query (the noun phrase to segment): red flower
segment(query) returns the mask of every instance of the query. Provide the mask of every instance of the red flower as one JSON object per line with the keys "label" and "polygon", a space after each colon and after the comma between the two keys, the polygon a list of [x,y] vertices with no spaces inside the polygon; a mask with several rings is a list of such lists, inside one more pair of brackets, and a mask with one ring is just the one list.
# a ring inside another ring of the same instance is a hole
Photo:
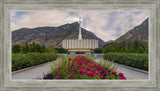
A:
{"label": "red flower", "polygon": [[117,74],[121,77],[123,77],[123,73],[121,73]]}
{"label": "red flower", "polygon": [[60,79],[60,76],[57,76],[56,79]]}
{"label": "red flower", "polygon": [[75,71],[72,71],[73,74],[75,74]]}
{"label": "red flower", "polygon": [[105,73],[110,71],[108,70],[104,70]]}
{"label": "red flower", "polygon": [[74,71],[74,69],[69,70],[72,71]]}
{"label": "red flower", "polygon": [[80,69],[84,69],[84,67],[82,66],[80,66]]}
{"label": "red flower", "polygon": [[99,75],[99,71],[97,71],[93,72],[97,75]]}
{"label": "red flower", "polygon": [[101,76],[100,74],[100,78],[103,79],[104,79],[102,74]]}
{"label": "red flower", "polygon": [[94,76],[94,72],[92,71],[90,71],[89,74],[90,77],[93,77]]}
{"label": "red flower", "polygon": [[60,70],[60,67],[57,69]]}
{"label": "red flower", "polygon": [[65,67],[65,70],[68,70],[68,67]]}
{"label": "red flower", "polygon": [[87,70],[83,70],[82,73],[82,74],[86,74],[87,72]]}
{"label": "red flower", "polygon": [[114,71],[111,73],[116,75],[117,72]]}
{"label": "red flower", "polygon": [[79,74],[82,74],[83,71],[81,70],[80,69]]}
{"label": "red flower", "polygon": [[69,75],[70,80],[73,76],[71,75]]}
{"label": "red flower", "polygon": [[90,69],[90,67],[88,67],[85,69],[89,71]]}
{"label": "red flower", "polygon": [[77,65],[77,68],[80,68],[81,66],[82,65]]}
{"label": "red flower", "polygon": [[136,60],[136,58],[133,59]]}
{"label": "red flower", "polygon": [[123,80],[127,79],[124,77],[119,78],[122,80]]}
{"label": "red flower", "polygon": [[67,60],[71,61],[73,59],[70,58]]}

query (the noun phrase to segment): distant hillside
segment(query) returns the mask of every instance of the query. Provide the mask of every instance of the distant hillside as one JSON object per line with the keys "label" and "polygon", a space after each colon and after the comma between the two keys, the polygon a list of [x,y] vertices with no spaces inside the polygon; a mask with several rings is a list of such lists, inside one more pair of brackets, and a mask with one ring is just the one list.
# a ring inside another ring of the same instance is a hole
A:
{"label": "distant hillside", "polygon": [[[24,28],[16,30],[12,32],[12,42],[13,46],[15,44],[19,44],[19,43],[23,44],[27,41],[28,43],[32,43],[33,41],[38,44],[42,45],[43,43],[45,46],[49,46],[52,45],[56,47],[60,47],[62,45],[62,41],[65,39],[78,39],[79,27],[79,26],[78,22],[73,22],[75,23],[67,24],[57,27],[39,27],[31,29],[27,28]],[[97,39],[99,44],[99,47],[103,47],[103,46],[105,43],[102,39],[98,38],[95,34],[82,28],[82,38],[85,39]]]}
{"label": "distant hillside", "polygon": [[115,42],[120,43],[124,41],[125,42],[132,42],[136,40],[138,40],[144,42],[148,42],[148,18],[145,20],[139,25],[130,30],[126,33],[115,40]]}

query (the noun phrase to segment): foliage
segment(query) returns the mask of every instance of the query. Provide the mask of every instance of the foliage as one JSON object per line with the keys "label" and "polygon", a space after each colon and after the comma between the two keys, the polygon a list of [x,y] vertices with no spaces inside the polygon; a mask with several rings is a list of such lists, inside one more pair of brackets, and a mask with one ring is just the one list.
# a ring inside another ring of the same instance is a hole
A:
{"label": "foliage", "polygon": [[[116,71],[118,67],[117,66],[113,66],[112,68],[112,62],[106,61],[100,61],[100,63],[94,62],[93,59],[85,56],[77,55],[79,56],[71,57],[68,58],[63,56],[62,55],[61,59],[60,59],[56,61],[52,63],[54,64],[51,64],[51,71],[52,69],[51,73],[50,73],[44,77],[46,80],[48,76],[48,79],[54,78],[52,79],[120,79],[124,80],[126,79],[123,74],[124,73],[119,73],[119,75]],[[51,74],[52,76],[52,77],[50,76]]]}
{"label": "foliage", "polygon": [[54,49],[58,51],[58,53],[68,53],[68,50],[63,48],[56,48]]}
{"label": "foliage", "polygon": [[[143,42],[139,40],[136,40],[132,42],[126,42],[124,41],[120,43],[113,42],[111,43],[105,43],[107,44],[103,46],[103,51],[104,53],[115,52],[124,53],[122,52],[129,53],[148,53],[148,42]],[[141,50],[143,47],[143,51],[146,51],[144,52],[139,52],[138,48],[141,47],[142,47]]]}
{"label": "foliage", "polygon": [[113,60],[114,62],[130,66],[145,70],[148,70],[148,54],[144,54],[130,53],[125,54],[127,53],[107,53],[105,54],[104,55],[104,59]]}
{"label": "foliage", "polygon": [[94,53],[102,53],[103,51],[103,49],[101,48],[96,48],[95,50],[94,48]]}
{"label": "foliage", "polygon": [[57,59],[58,56],[56,54],[52,53],[33,53],[21,54],[15,53],[17,54],[12,54],[12,71],[18,70],[21,69],[32,66],[40,64],[47,62],[52,61],[56,59]]}
{"label": "foliage", "polygon": [[142,47],[138,47],[137,52],[140,53],[144,53],[144,49]]}

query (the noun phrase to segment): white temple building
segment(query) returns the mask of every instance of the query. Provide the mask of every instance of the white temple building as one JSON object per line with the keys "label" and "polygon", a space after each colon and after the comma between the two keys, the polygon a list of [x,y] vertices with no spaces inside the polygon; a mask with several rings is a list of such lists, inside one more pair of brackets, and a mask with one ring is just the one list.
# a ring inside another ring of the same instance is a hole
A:
{"label": "white temple building", "polygon": [[66,39],[62,41],[62,47],[68,50],[71,54],[80,53],[87,53],[85,54],[91,53],[92,50],[96,48],[98,48],[98,40],[92,39],[82,39],[81,28],[81,20],[79,17],[79,38],[77,39]]}

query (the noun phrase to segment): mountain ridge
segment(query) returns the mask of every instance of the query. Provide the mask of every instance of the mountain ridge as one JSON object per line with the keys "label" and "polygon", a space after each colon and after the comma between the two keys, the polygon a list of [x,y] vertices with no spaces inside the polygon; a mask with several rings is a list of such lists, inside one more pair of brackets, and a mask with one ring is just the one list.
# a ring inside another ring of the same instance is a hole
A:
{"label": "mountain ridge", "polygon": [[[69,23],[56,27],[45,26],[45,27],[28,28],[24,28],[18,29],[14,31],[12,31],[12,43],[13,45],[21,43],[23,46],[27,40],[28,43],[32,43],[33,41],[38,44],[42,45],[43,43],[46,46],[54,45],[56,47],[61,47],[62,43],[63,40],[66,39],[78,39],[79,27],[79,26],[78,22],[72,22],[74,23]],[[83,28],[81,28],[82,36],[83,39],[97,39],[99,43],[98,42],[99,46],[99,47],[103,47],[103,46],[105,43],[102,39],[98,38],[94,33]]]}

